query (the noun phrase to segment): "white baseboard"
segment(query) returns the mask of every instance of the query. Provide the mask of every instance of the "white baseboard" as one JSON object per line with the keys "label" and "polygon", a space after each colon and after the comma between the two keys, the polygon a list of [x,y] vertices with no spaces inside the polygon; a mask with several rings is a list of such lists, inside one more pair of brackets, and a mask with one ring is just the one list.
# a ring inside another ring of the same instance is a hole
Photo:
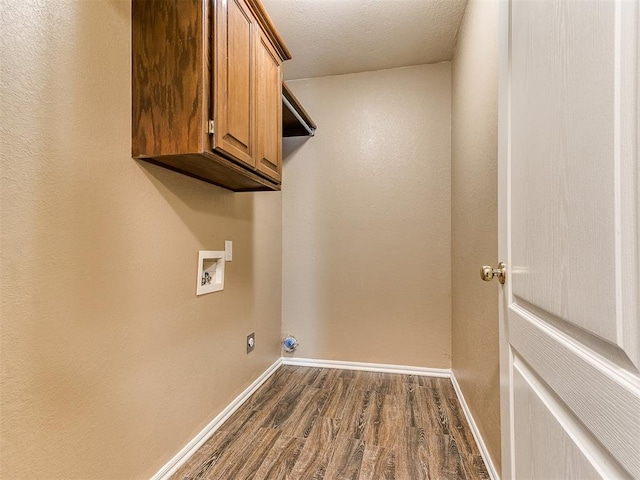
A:
{"label": "white baseboard", "polygon": [[450,369],[440,369],[423,367],[326,360],[299,358],[280,358],[272,365],[238,396],[178,453],[153,476],[151,480],[168,480],[221,426],[281,365],[287,365],[354,370],[377,372],[450,378],[488,471],[492,480],[500,480],[475,422],[473,418],[454,374]]}
{"label": "white baseboard", "polygon": [[463,411],[471,429],[474,438],[478,446],[488,472],[492,480],[500,480],[496,470],[483,439],[473,417],[453,371],[451,371],[450,377],[455,391]]}
{"label": "white baseboard", "polygon": [[449,378],[451,374],[450,369],[442,369],[422,367],[369,363],[329,360],[312,359],[292,357],[283,357],[281,362],[285,365],[303,366],[323,368],[333,368],[340,369],[402,374],[409,375],[430,376],[434,377]]}
{"label": "white baseboard", "polygon": [[262,384],[282,365],[282,358],[280,358],[263,373],[219,414],[178,453],[153,476],[151,480],[166,480],[170,478],[220,427]]}

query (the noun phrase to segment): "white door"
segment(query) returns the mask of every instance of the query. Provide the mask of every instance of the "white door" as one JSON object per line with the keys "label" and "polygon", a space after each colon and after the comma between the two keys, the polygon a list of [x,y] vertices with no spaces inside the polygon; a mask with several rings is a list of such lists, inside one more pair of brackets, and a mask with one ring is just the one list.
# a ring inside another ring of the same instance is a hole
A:
{"label": "white door", "polygon": [[639,2],[635,0],[506,0],[503,6],[501,41],[500,126],[500,253],[507,266],[507,282],[501,289],[501,339],[503,478],[527,479],[640,478],[640,350],[639,173],[638,160],[639,130]]}

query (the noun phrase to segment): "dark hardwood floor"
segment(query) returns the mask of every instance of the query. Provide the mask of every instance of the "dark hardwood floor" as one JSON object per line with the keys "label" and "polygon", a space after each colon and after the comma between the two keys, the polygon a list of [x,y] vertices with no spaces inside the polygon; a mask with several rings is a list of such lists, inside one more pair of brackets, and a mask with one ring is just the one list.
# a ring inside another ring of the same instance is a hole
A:
{"label": "dark hardwood floor", "polygon": [[449,379],[359,371],[283,366],[245,402],[171,479],[178,480],[212,479],[233,480],[255,479],[328,480],[355,480],[488,479],[488,474]]}

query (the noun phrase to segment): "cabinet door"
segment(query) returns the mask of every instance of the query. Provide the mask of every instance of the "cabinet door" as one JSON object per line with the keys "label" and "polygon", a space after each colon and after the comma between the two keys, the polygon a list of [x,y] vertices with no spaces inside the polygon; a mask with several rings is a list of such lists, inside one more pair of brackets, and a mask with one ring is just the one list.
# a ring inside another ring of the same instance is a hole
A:
{"label": "cabinet door", "polygon": [[215,55],[214,60],[213,105],[215,125],[215,133],[213,137],[213,148],[227,154],[255,169],[254,142],[255,129],[253,121],[254,115],[254,100],[255,90],[253,70],[256,43],[257,23],[249,8],[244,0],[216,0],[214,32]]}
{"label": "cabinet door", "polygon": [[280,182],[281,176],[282,150],[281,146],[282,132],[282,65],[278,56],[265,35],[260,30],[257,38],[256,61],[256,81],[257,85],[256,110],[257,162],[256,167],[258,171]]}

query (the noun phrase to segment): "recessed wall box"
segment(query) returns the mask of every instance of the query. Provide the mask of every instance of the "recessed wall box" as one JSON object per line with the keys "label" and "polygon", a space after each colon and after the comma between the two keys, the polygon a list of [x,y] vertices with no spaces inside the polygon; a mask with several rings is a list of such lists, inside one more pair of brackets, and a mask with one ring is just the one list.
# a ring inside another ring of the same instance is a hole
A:
{"label": "recessed wall box", "polygon": [[223,290],[224,286],[225,251],[199,251],[197,285],[197,295],[205,294]]}

